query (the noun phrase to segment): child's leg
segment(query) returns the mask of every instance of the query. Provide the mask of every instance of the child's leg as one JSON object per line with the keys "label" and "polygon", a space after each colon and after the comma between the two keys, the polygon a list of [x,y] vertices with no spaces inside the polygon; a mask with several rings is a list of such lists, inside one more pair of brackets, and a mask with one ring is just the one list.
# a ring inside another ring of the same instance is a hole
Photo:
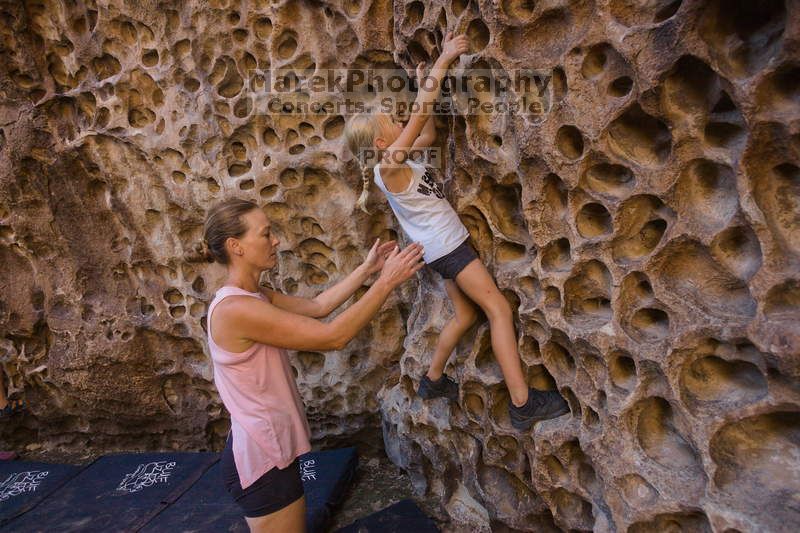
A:
{"label": "child's leg", "polygon": [[438,380],[442,375],[447,361],[459,339],[475,321],[477,317],[477,312],[474,305],[458,287],[454,280],[445,280],[445,287],[453,305],[455,314],[446,324],[440,333],[430,367],[427,373],[428,378],[434,381]]}
{"label": "child's leg", "polygon": [[494,353],[503,373],[511,398],[512,403],[517,406],[522,406],[528,399],[528,387],[524,379],[517,347],[517,341],[513,323],[513,316],[511,308],[507,301],[497,287],[493,279],[480,260],[476,258],[464,268],[456,277],[456,283],[467,296],[480,306],[486,315],[490,323],[491,340]]}

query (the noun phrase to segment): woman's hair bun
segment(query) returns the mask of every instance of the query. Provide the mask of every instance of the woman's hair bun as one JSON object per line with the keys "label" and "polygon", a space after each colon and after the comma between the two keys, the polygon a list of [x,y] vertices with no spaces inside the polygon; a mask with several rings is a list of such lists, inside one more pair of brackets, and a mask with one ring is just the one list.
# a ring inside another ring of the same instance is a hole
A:
{"label": "woman's hair bun", "polygon": [[203,238],[200,244],[200,249],[199,251],[200,257],[208,262],[214,262],[215,259],[208,245],[208,242]]}
{"label": "woman's hair bun", "polygon": [[215,259],[208,246],[208,244],[204,239],[199,242],[194,244],[190,252],[184,255],[184,259],[188,262],[193,263],[206,262],[213,263]]}

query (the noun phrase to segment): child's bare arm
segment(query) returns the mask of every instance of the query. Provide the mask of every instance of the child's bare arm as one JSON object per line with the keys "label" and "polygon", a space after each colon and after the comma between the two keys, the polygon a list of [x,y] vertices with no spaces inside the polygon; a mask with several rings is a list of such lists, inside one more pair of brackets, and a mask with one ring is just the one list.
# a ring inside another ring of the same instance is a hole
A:
{"label": "child's bare arm", "polygon": [[[415,149],[421,149],[429,147],[435,142],[436,138],[435,120],[432,115],[428,115],[420,134],[414,142],[413,147]],[[416,67],[416,75],[417,83],[421,84],[425,76],[425,63],[423,62]]]}
{"label": "child's bare arm", "polygon": [[[427,83],[421,85],[418,93],[408,122],[401,133],[395,141],[388,149],[392,151],[399,151],[399,154],[393,154],[394,161],[399,162],[405,159],[409,150],[420,135],[426,122],[434,122],[429,120],[431,107],[439,96],[441,88],[441,84],[449,66],[457,57],[468,50],[468,42],[464,34],[453,38],[452,33],[448,33],[443,43],[443,49],[441,54],[434,64],[429,74]],[[435,127],[432,123],[430,127]]]}
{"label": "child's bare arm", "polygon": [[421,149],[429,147],[434,144],[436,137],[435,119],[429,115],[427,120],[424,125],[420,134],[414,142],[413,147],[415,149]]}

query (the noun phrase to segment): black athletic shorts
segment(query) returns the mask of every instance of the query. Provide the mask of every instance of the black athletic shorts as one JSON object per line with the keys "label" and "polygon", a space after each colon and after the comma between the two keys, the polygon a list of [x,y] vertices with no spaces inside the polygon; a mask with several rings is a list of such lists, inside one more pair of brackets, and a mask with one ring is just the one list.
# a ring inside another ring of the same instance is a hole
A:
{"label": "black athletic shorts", "polygon": [[232,441],[229,435],[220,459],[221,473],[226,490],[230,493],[236,502],[244,510],[244,516],[253,518],[267,515],[280,510],[294,502],[304,495],[304,489],[302,484],[298,459],[283,469],[276,467],[272,468],[244,490],[241,487],[240,480],[235,465],[232,449]]}
{"label": "black athletic shorts", "polygon": [[441,275],[445,279],[449,279],[454,280],[458,274],[471,262],[475,259],[479,257],[470,242],[469,236],[465,241],[450,253],[428,264],[428,266]]}

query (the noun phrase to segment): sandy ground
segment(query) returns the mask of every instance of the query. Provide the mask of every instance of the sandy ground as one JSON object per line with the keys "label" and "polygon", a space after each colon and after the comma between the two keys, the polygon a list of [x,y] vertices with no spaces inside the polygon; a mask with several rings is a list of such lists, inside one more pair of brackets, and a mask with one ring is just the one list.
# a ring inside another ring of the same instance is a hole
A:
{"label": "sandy ground", "polygon": [[[333,532],[339,528],[348,525],[357,519],[368,515],[406,498],[411,498],[419,505],[428,516],[435,517],[433,511],[427,503],[413,494],[410,480],[401,469],[392,464],[382,450],[359,450],[359,463],[354,480],[344,500],[338,508],[334,511],[332,521],[329,531]],[[439,527],[444,529],[444,524],[437,521]]]}

